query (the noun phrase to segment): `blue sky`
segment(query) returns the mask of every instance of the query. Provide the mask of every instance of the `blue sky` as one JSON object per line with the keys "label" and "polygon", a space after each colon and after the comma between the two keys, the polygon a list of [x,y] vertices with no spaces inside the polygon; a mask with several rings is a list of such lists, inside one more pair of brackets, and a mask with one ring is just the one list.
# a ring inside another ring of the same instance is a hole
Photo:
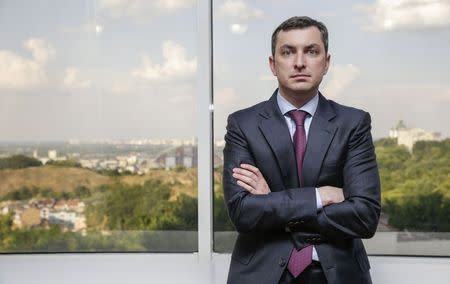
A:
{"label": "blue sky", "polygon": [[[197,25],[195,0],[174,0],[24,1],[0,0],[0,126],[1,140],[36,141],[77,139],[188,138],[196,135],[196,79],[197,61],[196,35]],[[409,125],[440,132],[445,136],[450,136],[450,84],[448,80],[450,69],[450,59],[447,53],[450,48],[450,1],[443,0],[311,1],[269,0],[214,0],[214,46],[215,136],[220,139],[224,134],[226,118],[230,112],[267,99],[277,86],[276,78],[271,75],[268,65],[271,33],[280,22],[293,15],[308,15],[324,22],[329,29],[332,66],[320,89],[326,96],[344,104],[364,109],[372,113],[374,137],[387,136],[389,129],[401,118]]]}

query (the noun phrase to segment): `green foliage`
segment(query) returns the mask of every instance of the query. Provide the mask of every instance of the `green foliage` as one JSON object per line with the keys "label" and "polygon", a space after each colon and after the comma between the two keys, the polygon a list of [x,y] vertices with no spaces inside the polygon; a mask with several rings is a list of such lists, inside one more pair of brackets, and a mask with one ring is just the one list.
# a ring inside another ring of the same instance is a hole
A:
{"label": "green foliage", "polygon": [[32,198],[38,191],[38,189],[31,190],[27,187],[21,187],[20,189],[13,191],[11,191],[6,194],[2,197],[2,200],[26,200]]}
{"label": "green foliage", "polygon": [[234,231],[235,229],[229,217],[224,198],[223,193],[217,193],[214,197],[214,231]]}
{"label": "green foliage", "polygon": [[30,167],[35,167],[42,166],[42,163],[38,160],[34,158],[23,155],[15,155],[10,157],[4,158],[0,158],[0,170],[3,169],[18,169]]}
{"label": "green foliage", "polygon": [[176,173],[185,172],[187,170],[185,166],[179,165],[177,165],[174,169]]}
{"label": "green foliage", "polygon": [[170,186],[157,180],[150,180],[141,185],[127,185],[119,183],[109,186],[109,189],[105,190],[102,197],[94,204],[88,207],[88,224],[102,224],[106,219],[106,229],[111,230],[197,230],[197,199],[181,193],[175,201],[170,200],[172,193]]}
{"label": "green foliage", "polygon": [[379,165],[382,190],[382,202],[383,210],[389,217],[389,224],[400,229],[432,231],[450,231],[450,211],[450,139],[439,141],[420,141],[415,143],[411,154],[405,147],[393,144],[385,139],[375,142],[376,147],[377,159]]}
{"label": "green foliage", "polygon": [[81,168],[81,164],[75,160],[69,160],[61,161],[49,160],[46,164],[46,165],[50,165],[60,167],[72,167]]}
{"label": "green foliage", "polygon": [[102,175],[112,177],[118,177],[123,176],[136,175],[131,172],[132,171],[126,170],[121,172],[120,173],[118,169],[113,170],[111,169],[99,169],[101,170],[96,170],[95,172]]}
{"label": "green foliage", "polygon": [[69,191],[55,192],[49,188],[44,188],[44,189],[36,187],[30,188],[24,186],[16,190],[6,193],[0,200],[27,200],[33,198],[44,198],[65,199],[82,199],[90,197],[91,193],[90,189],[84,186],[77,186],[73,191],[67,192]]}
{"label": "green foliage", "polygon": [[444,197],[443,193],[437,192],[433,192],[431,193],[406,196],[401,201],[397,199],[388,199],[385,201],[384,208],[389,214],[389,223],[397,228],[401,230],[405,229],[412,230],[426,231],[441,232],[450,231],[450,199]]}
{"label": "green foliage", "polygon": [[100,170],[95,171],[99,174],[112,177],[117,177],[121,175],[118,170],[102,169]]}
{"label": "green foliage", "polygon": [[141,251],[151,249],[142,245],[144,236],[140,233],[121,233],[110,236],[105,236],[97,232],[91,232],[84,236],[78,233],[62,231],[59,226],[52,226],[48,229],[32,229],[30,230],[24,229],[9,231],[6,239],[0,239],[0,252],[69,252],[74,251],[78,252],[121,251]]}
{"label": "green foliage", "polygon": [[5,214],[7,215],[0,214],[0,248],[1,248],[8,245],[9,239],[8,241],[11,232],[12,220],[13,217],[12,214]]}
{"label": "green foliage", "polygon": [[383,138],[374,142],[375,147],[389,147],[396,146],[397,144],[397,139],[395,138]]}
{"label": "green foliage", "polygon": [[84,186],[77,186],[72,193],[73,197],[75,198],[82,199],[90,197],[91,195],[90,189]]}

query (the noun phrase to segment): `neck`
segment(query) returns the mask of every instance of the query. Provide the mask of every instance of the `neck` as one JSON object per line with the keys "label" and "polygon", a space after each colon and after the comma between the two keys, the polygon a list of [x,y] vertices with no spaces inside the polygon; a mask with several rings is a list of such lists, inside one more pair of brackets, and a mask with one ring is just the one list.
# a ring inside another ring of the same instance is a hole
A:
{"label": "neck", "polygon": [[279,87],[279,91],[282,96],[289,102],[297,108],[299,108],[306,104],[309,101],[318,93],[318,89],[310,90],[312,91],[302,92],[294,92],[287,90],[286,90],[281,87]]}

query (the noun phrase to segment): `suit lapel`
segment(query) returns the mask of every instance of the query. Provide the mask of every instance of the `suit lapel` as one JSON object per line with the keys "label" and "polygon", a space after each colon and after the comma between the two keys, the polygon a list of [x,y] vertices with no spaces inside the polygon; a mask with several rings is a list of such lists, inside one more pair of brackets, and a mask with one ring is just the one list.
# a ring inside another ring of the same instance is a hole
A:
{"label": "suit lapel", "polygon": [[276,90],[268,102],[267,100],[265,107],[260,115],[266,118],[260,121],[259,128],[270,146],[275,156],[281,173],[282,173],[284,186],[287,188],[298,187],[298,180],[294,149],[293,145],[286,122],[278,107],[276,98],[277,92]]}
{"label": "suit lapel", "polygon": [[336,132],[337,128],[330,120],[336,116],[335,112],[328,101],[319,93],[319,104],[310,126],[309,130],[306,150],[303,163],[302,173],[304,186],[317,186],[317,180],[325,155]]}

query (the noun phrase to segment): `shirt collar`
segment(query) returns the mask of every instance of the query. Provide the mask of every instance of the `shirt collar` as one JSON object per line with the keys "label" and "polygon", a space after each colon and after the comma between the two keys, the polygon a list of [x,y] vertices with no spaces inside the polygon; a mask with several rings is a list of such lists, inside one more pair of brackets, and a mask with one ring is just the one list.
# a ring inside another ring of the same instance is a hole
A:
{"label": "shirt collar", "polygon": [[297,108],[288,101],[281,95],[279,89],[277,92],[277,102],[282,114],[285,115],[290,111],[293,110],[301,110],[306,112],[313,117],[317,109],[319,98],[318,94],[317,94],[312,98],[304,105],[301,108]]}

